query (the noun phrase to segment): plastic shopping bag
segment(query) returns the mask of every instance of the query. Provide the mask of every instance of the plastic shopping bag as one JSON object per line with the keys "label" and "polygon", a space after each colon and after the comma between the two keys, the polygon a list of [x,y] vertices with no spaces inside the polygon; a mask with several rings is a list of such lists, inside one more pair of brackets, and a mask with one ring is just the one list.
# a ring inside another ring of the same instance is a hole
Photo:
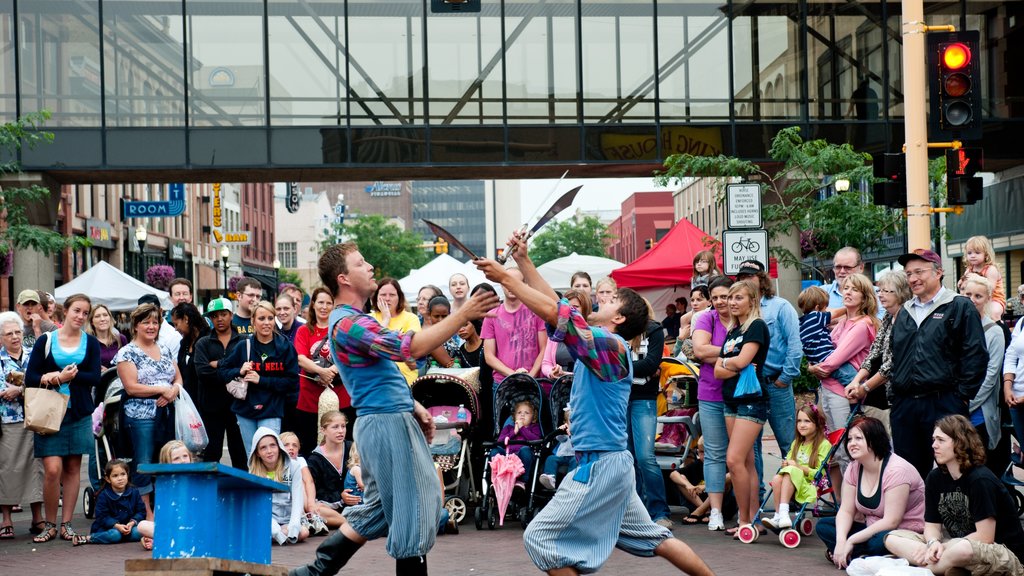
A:
{"label": "plastic shopping bag", "polygon": [[749,363],[740,373],[736,387],[733,400],[741,400],[752,399],[760,397],[763,393],[760,381],[758,380],[755,366]]}
{"label": "plastic shopping bag", "polygon": [[188,449],[194,453],[200,452],[207,446],[209,441],[207,432],[204,424],[195,405],[186,390],[182,388],[174,404],[175,412],[175,422],[176,438],[184,443]]}

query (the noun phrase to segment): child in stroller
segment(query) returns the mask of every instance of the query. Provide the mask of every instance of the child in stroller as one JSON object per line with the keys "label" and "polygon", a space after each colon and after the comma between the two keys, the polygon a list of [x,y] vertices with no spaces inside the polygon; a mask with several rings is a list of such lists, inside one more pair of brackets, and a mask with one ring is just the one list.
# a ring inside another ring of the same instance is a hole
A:
{"label": "child in stroller", "polygon": [[532,446],[520,442],[528,442],[542,440],[542,430],[537,420],[536,407],[529,401],[520,401],[514,407],[512,422],[504,426],[497,440],[498,446],[491,451],[490,456],[495,456],[502,453],[515,454],[520,458],[524,467],[524,473],[516,480],[516,487],[520,489],[526,489],[524,480],[530,473],[534,459]]}

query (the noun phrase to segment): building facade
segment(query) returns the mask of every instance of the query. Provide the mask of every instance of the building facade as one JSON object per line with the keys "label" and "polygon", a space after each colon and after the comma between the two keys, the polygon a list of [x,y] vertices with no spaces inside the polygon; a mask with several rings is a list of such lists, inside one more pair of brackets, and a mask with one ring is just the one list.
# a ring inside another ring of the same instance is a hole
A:
{"label": "building facade", "polygon": [[636,192],[621,203],[621,215],[609,227],[609,231],[613,236],[606,251],[610,258],[628,264],[646,252],[648,240],[653,247],[672,227],[676,221],[674,216],[673,193],[668,191]]}

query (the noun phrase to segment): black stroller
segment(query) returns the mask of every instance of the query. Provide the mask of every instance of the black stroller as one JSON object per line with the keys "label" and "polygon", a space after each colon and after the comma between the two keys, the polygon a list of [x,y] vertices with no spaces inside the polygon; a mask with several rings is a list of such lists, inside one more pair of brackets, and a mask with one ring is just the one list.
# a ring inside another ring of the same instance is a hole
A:
{"label": "black stroller", "polygon": [[[118,441],[120,431],[119,417],[123,391],[123,387],[114,367],[102,372],[98,386],[94,390],[94,399],[97,413],[99,417],[99,426],[94,426],[94,449],[90,455],[88,469],[89,485],[85,488],[82,501],[84,516],[90,519],[94,518],[96,497],[101,487],[104,468],[109,461],[117,457],[115,449],[119,446]],[[97,419],[94,414],[94,424]]]}
{"label": "black stroller", "polygon": [[[510,423],[514,407],[518,402],[529,401],[540,412],[545,400],[542,388],[536,379],[524,373],[516,373],[507,377],[499,384],[495,393],[494,408],[494,436],[497,437],[505,424]],[[537,511],[535,496],[543,448],[546,442],[545,438],[540,440],[516,443],[529,445],[533,454],[534,464],[529,473],[525,495],[518,498],[514,497],[509,501],[508,513],[518,517],[524,529]],[[498,523],[499,517],[498,504],[491,478],[491,461],[489,457],[485,462],[481,484],[481,490],[484,495],[479,507],[475,511],[475,524],[478,529],[482,529],[485,521],[489,529],[494,529]],[[543,418],[538,419],[543,434],[548,435],[551,431],[550,423]],[[483,444],[485,449],[497,448],[505,448],[491,442]]]}
{"label": "black stroller", "polygon": [[[452,442],[442,442],[431,445],[432,458],[443,473],[445,498],[444,504],[452,520],[457,524],[465,518],[468,508],[467,503],[477,503],[481,497],[475,486],[470,455],[473,432],[477,424],[479,415],[479,404],[477,391],[470,382],[452,374],[432,373],[418,377],[412,384],[413,397],[435,417],[443,415],[450,422],[437,424],[438,437],[448,431],[453,432]],[[466,419],[458,418],[460,406],[466,410]]]}

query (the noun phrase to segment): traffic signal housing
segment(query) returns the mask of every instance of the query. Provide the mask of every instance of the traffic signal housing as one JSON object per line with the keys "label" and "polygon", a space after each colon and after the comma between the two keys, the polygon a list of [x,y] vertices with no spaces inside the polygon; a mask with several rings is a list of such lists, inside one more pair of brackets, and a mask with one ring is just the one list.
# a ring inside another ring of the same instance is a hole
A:
{"label": "traffic signal housing", "polygon": [[906,172],[906,159],[903,153],[884,153],[873,157],[873,175],[877,178],[884,178],[885,182],[875,183],[873,187],[874,205],[903,209],[907,207]]}
{"label": "traffic signal housing", "polygon": [[645,240],[645,250],[649,251],[650,250],[651,250],[654,244],[654,240],[650,238],[649,238]]}
{"label": "traffic signal housing", "polygon": [[946,151],[947,201],[947,205],[968,205],[973,204],[983,199],[983,179],[974,175],[983,168],[983,150],[979,148],[960,148]]}
{"label": "traffic signal housing", "polygon": [[978,140],[982,137],[981,126],[982,117],[981,100],[980,36],[978,31],[960,31],[956,32],[931,32],[927,34],[928,71],[930,87],[929,139],[933,141],[940,139]]}
{"label": "traffic signal housing", "polygon": [[440,237],[437,237],[434,246],[434,250],[436,254],[448,254],[448,244],[445,240]]}

